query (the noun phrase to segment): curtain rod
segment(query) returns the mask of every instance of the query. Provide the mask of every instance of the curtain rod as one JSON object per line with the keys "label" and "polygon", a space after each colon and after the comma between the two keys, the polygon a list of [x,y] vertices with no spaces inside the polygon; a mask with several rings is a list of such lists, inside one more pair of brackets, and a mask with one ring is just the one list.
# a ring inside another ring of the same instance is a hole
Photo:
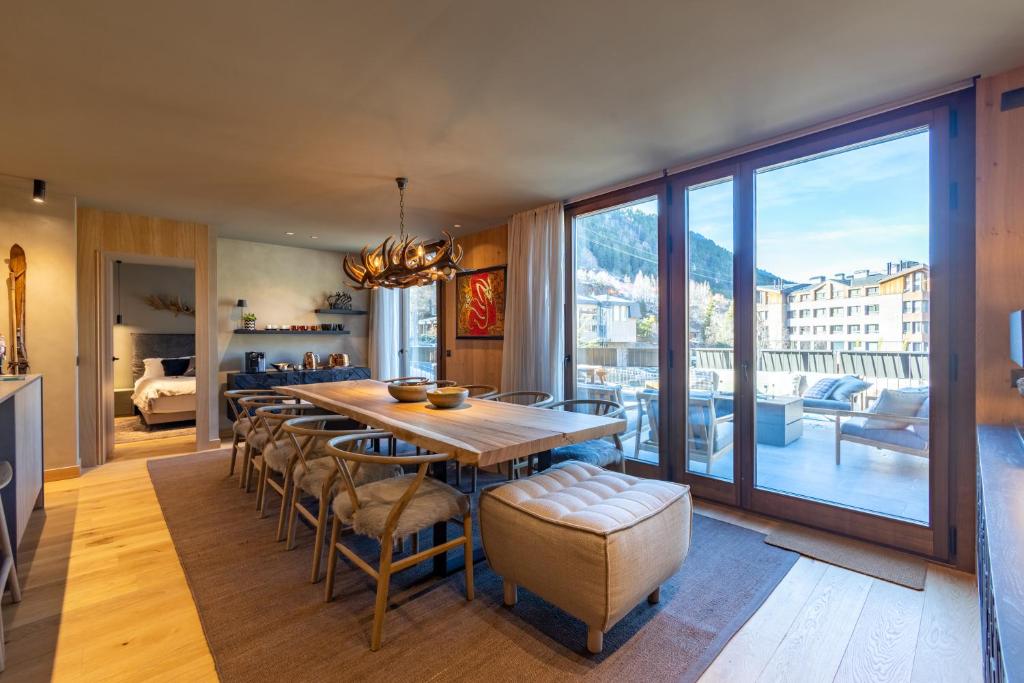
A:
{"label": "curtain rod", "polygon": [[964,90],[973,87],[979,75],[938,88],[856,112],[782,134],[754,143],[734,148],[692,161],[665,168],[661,170],[565,199],[564,204],[572,204],[663,177],[690,170],[744,154],[760,150],[778,144],[834,128],[935,98]]}

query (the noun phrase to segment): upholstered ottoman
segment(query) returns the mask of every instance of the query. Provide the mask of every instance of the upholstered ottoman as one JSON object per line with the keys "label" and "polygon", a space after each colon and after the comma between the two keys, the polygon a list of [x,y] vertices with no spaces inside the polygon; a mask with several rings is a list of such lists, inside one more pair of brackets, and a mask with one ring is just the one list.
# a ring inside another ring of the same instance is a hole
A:
{"label": "upholstered ottoman", "polygon": [[689,486],[635,477],[570,460],[528,478],[488,488],[481,493],[479,515],[483,545],[490,567],[503,578],[506,605],[515,605],[519,585],[583,621],[588,627],[587,647],[593,653],[602,651],[603,634],[646,597],[652,604],[658,602],[660,586],[681,567],[691,542],[692,504]]}

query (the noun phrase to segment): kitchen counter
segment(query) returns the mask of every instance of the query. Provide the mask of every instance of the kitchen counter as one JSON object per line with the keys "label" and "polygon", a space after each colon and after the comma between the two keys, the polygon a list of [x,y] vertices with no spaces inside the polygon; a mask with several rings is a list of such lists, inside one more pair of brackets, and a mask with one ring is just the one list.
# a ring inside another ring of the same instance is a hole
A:
{"label": "kitchen counter", "polygon": [[43,507],[43,422],[42,403],[43,379],[40,374],[19,376],[0,376],[0,461],[10,462],[13,472],[13,480],[1,492],[8,529],[15,553],[23,537],[32,511]]}

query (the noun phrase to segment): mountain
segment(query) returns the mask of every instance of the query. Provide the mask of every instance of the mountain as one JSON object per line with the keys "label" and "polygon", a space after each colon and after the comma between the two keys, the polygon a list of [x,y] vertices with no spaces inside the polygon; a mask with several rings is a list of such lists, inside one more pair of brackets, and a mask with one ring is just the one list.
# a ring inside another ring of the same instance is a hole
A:
{"label": "mountain", "polygon": [[[651,255],[657,253],[657,215],[633,209],[601,213],[576,219],[577,256],[577,267],[594,270],[602,269],[620,277],[634,277],[638,271],[653,276],[657,275],[657,258]],[[732,284],[733,252],[698,233],[690,231],[689,243],[690,280],[708,283],[712,291],[733,299]],[[758,269],[756,275],[757,285],[773,284],[784,279],[766,270]]]}

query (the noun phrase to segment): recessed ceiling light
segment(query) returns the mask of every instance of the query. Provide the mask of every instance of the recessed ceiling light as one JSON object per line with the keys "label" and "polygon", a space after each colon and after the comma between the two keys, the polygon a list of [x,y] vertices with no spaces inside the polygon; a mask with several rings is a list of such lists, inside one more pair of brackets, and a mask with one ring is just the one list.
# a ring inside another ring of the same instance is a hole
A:
{"label": "recessed ceiling light", "polygon": [[453,224],[453,228],[460,228],[462,227],[461,224]]}
{"label": "recessed ceiling light", "polygon": [[285,235],[288,236],[293,236],[296,234],[293,232],[285,232]]}
{"label": "recessed ceiling light", "polygon": [[318,236],[314,235],[310,237],[312,238],[310,239],[318,239]]}

